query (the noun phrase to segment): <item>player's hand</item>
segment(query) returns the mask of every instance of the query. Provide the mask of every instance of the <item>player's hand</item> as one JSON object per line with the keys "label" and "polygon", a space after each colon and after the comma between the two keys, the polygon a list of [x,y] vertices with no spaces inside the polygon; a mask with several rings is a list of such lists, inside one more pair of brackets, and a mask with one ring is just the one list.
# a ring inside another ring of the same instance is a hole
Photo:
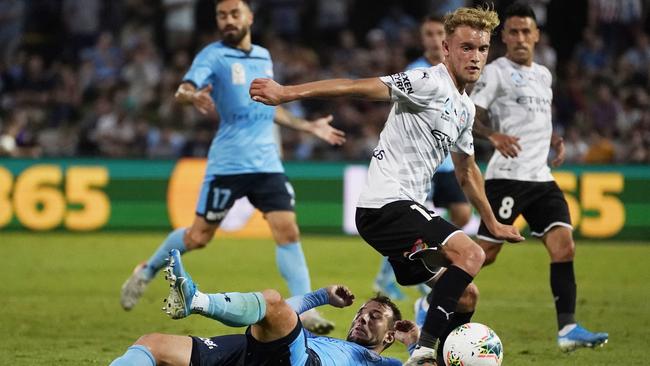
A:
{"label": "player's hand", "polygon": [[408,346],[413,344],[417,342],[419,338],[420,333],[419,329],[415,323],[409,320],[400,320],[395,323],[395,339],[400,342]]}
{"label": "player's hand", "polygon": [[287,101],[284,87],[271,79],[265,78],[257,78],[252,81],[249,91],[251,98],[255,101],[268,105],[273,105],[273,106],[281,104]]}
{"label": "player's hand", "polygon": [[352,304],[355,298],[354,294],[345,286],[341,285],[331,285],[326,288],[329,298],[329,304],[335,307],[341,308],[349,306]]}
{"label": "player's hand", "polygon": [[195,92],[192,97],[192,102],[195,108],[203,115],[207,115],[213,111],[215,111],[215,106],[212,98],[210,94],[212,90],[212,86],[211,84]]}
{"label": "player's hand", "polygon": [[321,118],[315,120],[310,122],[310,132],[315,136],[327,142],[331,145],[342,145],[346,141],[344,132],[335,128],[330,125],[333,119],[332,115],[328,115],[328,116]]}
{"label": "player's hand", "polygon": [[497,149],[505,158],[513,158],[517,157],[519,152],[521,151],[521,147],[518,142],[519,141],[519,137],[504,134],[496,132],[491,134],[488,138],[496,150]]}
{"label": "player's hand", "polygon": [[505,225],[497,222],[491,227],[493,228],[488,227],[490,232],[498,239],[505,240],[512,243],[520,242],[526,239],[520,234],[518,229],[514,226],[510,225]]}
{"label": "player's hand", "polygon": [[553,159],[551,163],[552,167],[558,167],[563,164],[565,157],[565,149],[564,145],[563,140],[562,138],[559,138],[552,146],[556,153],[556,155],[554,159]]}

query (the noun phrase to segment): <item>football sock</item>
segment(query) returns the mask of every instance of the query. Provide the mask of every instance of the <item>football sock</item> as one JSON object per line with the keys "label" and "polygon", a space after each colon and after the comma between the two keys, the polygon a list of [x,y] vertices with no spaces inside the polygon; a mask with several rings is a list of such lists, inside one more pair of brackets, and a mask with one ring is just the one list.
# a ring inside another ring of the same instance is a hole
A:
{"label": "football sock", "polygon": [[380,285],[383,286],[390,283],[395,281],[395,275],[392,267],[386,257],[383,257],[381,264],[380,270],[376,277],[375,282]]}
{"label": "football sock", "polygon": [[166,260],[169,256],[170,249],[178,249],[182,255],[186,250],[186,247],[183,239],[185,234],[186,228],[180,228],[171,232],[150,258],[147,262],[143,270],[143,273],[146,279],[150,280],[155,276],[157,272],[167,264]]}
{"label": "football sock", "polygon": [[156,362],[153,356],[147,347],[142,345],[134,345],[129,347],[125,353],[120,357],[114,360],[109,366],[131,366],[135,365],[142,366],[156,366]]}
{"label": "football sock", "polygon": [[577,292],[573,265],[573,261],[568,262],[551,263],[550,268],[550,282],[552,293],[554,297],[557,316],[558,329],[562,329],[564,326],[575,323],[576,293]]}
{"label": "football sock", "polygon": [[302,295],[293,296],[285,301],[292,307],[296,313],[301,314],[308,310],[319,306],[324,305],[329,303],[329,296],[325,288],[324,288]]}
{"label": "football sock", "polygon": [[311,287],[310,280],[305,258],[301,246],[299,242],[282,245],[276,245],[276,263],[280,273],[287,283],[291,296],[303,295],[311,291]]}
{"label": "football sock", "polygon": [[[446,339],[453,330],[459,326],[470,322],[474,312],[459,313],[455,313],[451,318],[447,327],[443,333],[440,338],[440,344],[443,345]],[[438,349],[438,354],[441,358],[443,352],[442,347]]]}
{"label": "football sock", "polygon": [[234,327],[241,327],[256,324],[265,317],[266,311],[266,302],[261,292],[247,293],[236,293],[238,292],[227,293],[205,294],[197,290],[191,304],[191,311],[218,321],[226,325]]}
{"label": "football sock", "polygon": [[437,349],[439,339],[447,328],[449,323],[453,316],[459,299],[468,285],[472,282],[473,277],[457,266],[451,265],[441,276],[433,289],[430,304],[418,343],[421,346]]}

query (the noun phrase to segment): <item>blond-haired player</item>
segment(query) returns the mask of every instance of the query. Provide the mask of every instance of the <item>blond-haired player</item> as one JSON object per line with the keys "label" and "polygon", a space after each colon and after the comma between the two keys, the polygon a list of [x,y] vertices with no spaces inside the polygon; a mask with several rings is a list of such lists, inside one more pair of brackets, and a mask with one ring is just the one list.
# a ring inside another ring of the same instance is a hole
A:
{"label": "blond-haired player", "polygon": [[[474,106],[465,91],[465,86],[478,80],[487,57],[491,33],[499,22],[497,14],[490,9],[460,8],[445,17],[446,38],[443,43],[445,62],[430,68],[411,70],[384,77],[354,80],[334,79],[283,87],[270,79],[256,79],[251,85],[250,92],[252,99],[266,104],[275,105],[306,98],[358,97],[371,100],[392,101],[393,105],[370,163],[367,181],[357,204],[356,223],[361,236],[380,253],[388,258],[395,271],[398,282],[403,285],[427,283],[434,287],[434,293],[418,343],[405,365],[436,365],[436,350],[463,293],[468,288],[467,296],[478,296],[475,285],[468,287],[484,262],[484,254],[480,247],[458,228],[425,208],[423,204],[431,185],[433,175],[446,156],[451,153],[460,185],[494,236],[511,241],[523,241],[516,227],[500,224],[494,216],[485,196],[482,176],[474,160],[472,125],[475,113]],[[430,267],[445,264],[447,269],[436,282]]]}

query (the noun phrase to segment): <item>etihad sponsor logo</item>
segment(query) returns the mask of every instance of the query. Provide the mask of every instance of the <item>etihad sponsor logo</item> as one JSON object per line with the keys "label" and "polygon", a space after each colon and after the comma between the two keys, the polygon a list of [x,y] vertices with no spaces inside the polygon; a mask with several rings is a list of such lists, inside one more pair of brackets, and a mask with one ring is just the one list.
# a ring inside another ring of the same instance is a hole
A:
{"label": "etihad sponsor logo", "polygon": [[544,105],[551,105],[552,102],[551,99],[541,97],[537,96],[520,96],[516,98],[517,105],[518,104],[527,105],[531,104]]}

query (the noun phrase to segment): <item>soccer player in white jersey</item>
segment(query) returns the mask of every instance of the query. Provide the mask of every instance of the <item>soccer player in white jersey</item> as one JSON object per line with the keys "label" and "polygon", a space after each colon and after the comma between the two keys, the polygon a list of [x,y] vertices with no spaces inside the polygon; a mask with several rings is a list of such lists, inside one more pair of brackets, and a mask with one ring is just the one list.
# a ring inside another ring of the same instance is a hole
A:
{"label": "soccer player in white jersey", "polygon": [[[562,139],[552,133],[552,76],[548,69],[532,61],[535,44],[539,38],[535,15],[528,5],[515,3],[506,10],[501,37],[507,48],[506,55],[487,65],[471,96],[476,106],[477,117],[486,127],[490,119],[498,127],[499,131],[520,137],[521,152],[515,157],[507,158],[495,152],[488,165],[486,173],[485,190],[494,214],[501,223],[512,224],[521,213],[531,227],[531,234],[542,240],[550,255],[550,283],[555,302],[558,326],[558,345],[563,350],[572,350],[578,347],[592,347],[606,343],[608,338],[607,333],[592,333],[578,325],[575,320],[576,288],[573,264],[575,249],[568,207],[561,191],[555,182],[547,162],[550,146],[556,150],[556,156],[551,165],[558,166],[563,162],[564,149]],[[491,234],[488,226],[482,221],[478,235],[479,243],[486,253],[485,265],[494,262],[502,247],[502,240]]]}
{"label": "soccer player in white jersey", "polygon": [[[389,76],[356,80],[344,79],[326,80],[291,86],[282,86],[270,79],[256,79],[251,85],[250,92],[252,99],[266,104],[275,105],[306,98],[358,97],[364,99],[394,102],[369,167],[368,178],[357,205],[356,223],[361,236],[382,255],[388,257],[400,285],[411,285],[426,282],[434,287],[433,297],[415,350],[405,365],[437,365],[435,358],[441,335],[445,332],[461,296],[469,286],[483,264],[484,254],[480,247],[458,228],[426,209],[423,204],[431,185],[432,175],[447,155],[451,152],[458,180],[465,194],[475,207],[494,236],[510,241],[524,240],[514,226],[500,224],[495,218],[485,196],[482,176],[474,160],[472,125],[475,113],[474,106],[465,91],[465,86],[478,80],[489,50],[490,34],[499,22],[497,14],[489,9],[460,8],[445,17],[446,38],[443,44],[446,61],[431,68],[410,70]],[[448,269],[435,282],[430,268],[444,262]]]}

